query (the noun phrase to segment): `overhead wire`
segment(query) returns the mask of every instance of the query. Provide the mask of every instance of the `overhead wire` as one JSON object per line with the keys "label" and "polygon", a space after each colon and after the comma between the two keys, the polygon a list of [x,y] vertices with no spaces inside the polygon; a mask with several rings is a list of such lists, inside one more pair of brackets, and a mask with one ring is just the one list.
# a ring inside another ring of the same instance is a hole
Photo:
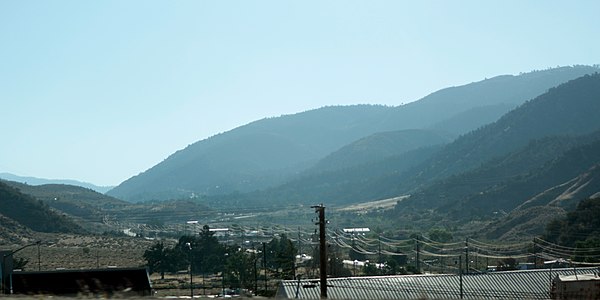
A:
{"label": "overhead wire", "polygon": [[[600,247],[574,247],[564,246],[537,238],[531,242],[509,243],[503,243],[499,244],[482,241],[470,238],[464,241],[448,242],[439,242],[425,236],[418,236],[420,238],[396,239],[380,235],[348,234],[338,230],[328,229],[327,236],[330,243],[345,249],[352,249],[358,253],[366,255],[376,255],[397,256],[417,253],[416,248],[420,247],[418,254],[424,257],[456,257],[467,253],[476,257],[496,259],[528,259],[534,256],[544,259],[555,260],[562,258],[570,258],[577,257],[581,260],[600,260]],[[241,232],[248,230],[256,230],[268,232],[275,234],[285,234],[293,241],[304,244],[317,244],[313,237],[316,233],[306,229],[309,226],[301,226],[291,227],[278,224],[262,224],[255,226],[238,226],[232,231]],[[600,263],[584,261],[571,261],[575,264],[588,265],[600,265]]]}

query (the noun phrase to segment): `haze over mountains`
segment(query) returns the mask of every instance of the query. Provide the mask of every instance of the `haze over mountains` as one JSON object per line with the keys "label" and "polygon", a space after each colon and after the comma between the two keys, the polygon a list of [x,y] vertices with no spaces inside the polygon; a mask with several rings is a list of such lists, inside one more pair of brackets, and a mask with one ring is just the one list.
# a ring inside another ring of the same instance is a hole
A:
{"label": "haze over mountains", "polygon": [[[109,195],[130,201],[158,200],[199,195],[226,195],[232,193],[242,193],[273,188],[299,178],[333,171],[340,168],[357,167],[364,163],[375,163],[405,155],[419,148],[448,142],[460,135],[496,120],[510,110],[562,83],[581,76],[598,71],[598,67],[574,66],[525,73],[517,76],[500,76],[458,87],[446,88],[412,103],[395,107],[364,105],[340,107],[327,107],[296,114],[260,120],[195,143],[177,152],[152,168],[129,179],[110,191]],[[393,140],[394,144],[379,144],[385,140]],[[410,139],[401,139],[403,135],[413,135]]]}
{"label": "haze over mountains", "polygon": [[476,228],[477,233],[491,239],[517,239],[525,235],[539,235],[550,220],[571,210],[583,199],[600,197],[600,78],[598,67],[576,66],[531,72],[515,76],[501,76],[462,86],[441,90],[413,103],[396,107],[366,105],[326,107],[301,113],[260,120],[195,143],[175,153],[156,166],[129,179],[103,196],[89,189],[60,184],[28,185],[12,182],[0,182],[0,222],[20,233],[29,230],[79,232],[104,226],[107,217],[129,222],[182,222],[219,211],[254,209],[273,211],[323,203],[333,209],[383,199],[403,199],[391,210],[371,212],[372,219],[385,218],[388,226],[418,228],[447,227]]}
{"label": "haze over mountains", "polygon": [[122,235],[123,226],[138,226],[143,223],[152,226],[158,226],[164,222],[183,223],[188,220],[211,214],[211,209],[200,204],[185,200],[165,201],[158,203],[144,203],[134,204],[99,193],[87,188],[72,185],[56,184],[30,185],[13,181],[0,180],[0,225],[4,228],[0,232],[0,243],[12,243],[34,238],[34,232],[55,233],[100,234],[111,234]]}
{"label": "haze over mountains", "polygon": [[105,193],[115,187],[109,186],[98,186],[91,183],[83,182],[75,180],[63,179],[47,179],[28,176],[20,176],[8,173],[0,173],[0,179],[18,182],[22,183],[26,183],[30,185],[60,184],[69,185],[79,186],[91,189],[100,193]]}
{"label": "haze over mountains", "polygon": [[[409,174],[402,176],[410,183],[398,186],[408,187],[413,183],[410,198],[396,206],[396,215],[415,210],[432,210],[441,215],[446,216],[445,220],[490,217],[499,212],[509,212],[511,218],[528,212],[531,221],[533,212],[538,215],[561,208],[563,212],[573,208],[581,199],[597,197],[600,190],[597,174],[600,163],[600,118],[596,117],[600,109],[600,74],[582,77],[561,85],[515,109],[496,122],[465,135],[453,142]],[[505,234],[509,227],[503,232],[497,230],[496,235]],[[539,231],[540,226],[529,226]],[[414,188],[417,181],[420,187]]]}

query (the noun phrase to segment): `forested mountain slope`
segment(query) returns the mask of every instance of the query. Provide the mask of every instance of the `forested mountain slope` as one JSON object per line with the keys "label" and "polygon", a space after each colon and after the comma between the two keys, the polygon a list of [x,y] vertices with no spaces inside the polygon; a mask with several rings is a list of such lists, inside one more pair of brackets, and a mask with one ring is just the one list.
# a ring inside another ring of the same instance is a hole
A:
{"label": "forested mountain slope", "polygon": [[83,233],[82,228],[70,219],[57,213],[51,209],[47,205],[31,196],[21,193],[19,190],[8,185],[0,180],[0,214],[18,223],[35,231],[44,232]]}
{"label": "forested mountain slope", "polygon": [[113,225],[117,224],[157,224],[182,223],[188,220],[211,214],[211,210],[198,202],[188,199],[157,202],[131,203],[108,196],[83,187],[61,184],[30,185],[9,181],[2,182],[18,191],[25,197],[35,199],[38,204],[52,210],[56,213],[73,221],[88,231],[96,233],[103,233],[116,230]]}
{"label": "forested mountain slope", "polygon": [[244,208],[255,207],[274,209],[282,208],[291,205],[311,205],[315,203],[326,203],[330,205],[345,205],[351,203],[364,202],[373,199],[374,195],[386,194],[391,187],[387,185],[381,185],[381,178],[403,172],[423,162],[439,151],[442,146],[431,146],[410,151],[383,159],[379,161],[371,162],[346,168],[320,172],[307,172],[295,178],[284,184],[258,191],[241,194],[232,194],[206,197],[205,202],[211,207],[217,207],[221,208],[230,207]]}
{"label": "forested mountain slope", "polygon": [[[571,211],[563,218],[558,218],[548,225],[544,234],[543,238],[548,241],[570,247],[593,248],[597,249],[600,248],[600,218],[597,217],[600,215],[600,197],[596,196],[579,202],[575,210]],[[594,256],[598,257],[598,251],[595,251]],[[598,262],[597,258],[594,262]]]}
{"label": "forested mountain slope", "polygon": [[[439,128],[440,124],[455,124],[447,128],[456,131],[458,127],[461,132],[451,132],[450,135],[460,134],[495,120],[484,117],[494,118],[506,110],[542,93],[560,83],[598,69],[594,67],[579,66],[553,69],[528,73],[517,76],[501,76],[482,81],[438,91],[418,101],[397,107],[362,105],[342,107],[327,107],[296,114],[260,120],[195,143],[177,152],[150,169],[129,179],[108,193],[113,196],[130,201],[157,199],[166,199],[194,195],[214,195],[257,190],[284,183],[300,172],[308,169],[321,159],[344,146],[375,133],[411,129]],[[456,122],[459,115],[474,117]],[[478,110],[477,118],[472,112]]]}
{"label": "forested mountain slope", "polygon": [[[511,211],[505,216],[497,220],[481,231],[485,238],[492,239],[517,239],[525,235],[534,236],[538,236],[542,234],[548,223],[569,213],[575,206],[579,206],[582,200],[589,199],[600,199],[600,164],[596,164],[584,172],[565,182],[549,188],[525,202],[521,205]],[[544,239],[551,240],[555,240],[557,236],[562,233],[556,232],[552,232],[552,236],[548,236]],[[562,246],[568,244],[561,241]]]}
{"label": "forested mountain slope", "polygon": [[383,160],[390,157],[401,155],[407,152],[426,147],[445,144],[451,141],[453,137],[448,134],[441,131],[437,131],[416,129],[405,130],[377,133],[355,141],[330,154],[316,163],[316,165],[305,172],[306,176],[320,172],[351,168],[360,165]]}
{"label": "forested mountain slope", "polygon": [[462,136],[446,146],[443,150],[417,169],[413,170],[414,177],[403,185],[407,189],[430,182],[473,169],[491,159],[503,156],[528,144],[531,140],[556,135],[585,135],[600,129],[600,119],[597,115],[600,110],[600,75],[596,74],[592,75],[587,75],[559,86],[511,111],[495,122]]}
{"label": "forested mountain slope", "polygon": [[[281,186],[245,196],[238,195],[230,198],[237,201],[238,205],[249,205],[259,202],[263,205],[267,202],[280,203],[335,203],[339,204],[390,198],[406,194],[413,195],[398,206],[399,210],[408,207],[438,210],[460,214],[487,215],[491,212],[502,209],[510,210],[551,185],[575,176],[591,167],[590,162],[582,162],[571,172],[562,172],[562,177],[556,175],[561,173],[560,169],[553,175],[545,175],[552,161],[557,160],[570,149],[592,142],[598,134],[592,134],[587,137],[575,138],[600,129],[600,118],[594,117],[600,109],[600,75],[596,74],[582,77],[564,84],[524,104],[494,123],[462,136],[452,143],[434,151],[417,150],[383,160],[341,170],[337,172],[327,172],[299,178]],[[556,177],[558,181],[532,180],[538,176]],[[524,186],[518,189],[511,185],[518,183]],[[492,197],[495,199],[487,201],[479,198]]]}
{"label": "forested mountain slope", "polygon": [[402,204],[416,207],[435,208],[442,212],[460,215],[467,215],[474,214],[478,215],[489,214],[500,210],[509,211],[522,204],[528,199],[549,188],[568,181],[586,171],[600,160],[600,131],[589,135],[579,137],[569,136],[560,136],[550,137],[534,140],[524,147],[499,158],[491,160],[472,170],[440,180],[412,194],[411,199]]}
{"label": "forested mountain slope", "polygon": [[393,215],[399,217],[426,211],[434,212],[437,219],[456,222],[503,217],[496,223],[484,231],[491,238],[505,238],[517,232],[540,233],[548,220],[548,216],[573,209],[580,200],[597,195],[600,191],[598,172],[600,164],[600,118],[595,117],[600,109],[600,74],[585,76],[564,84],[508,113],[496,122],[462,137],[447,146],[432,158],[410,172],[421,185],[413,189],[410,198],[399,203]]}
{"label": "forested mountain slope", "polygon": [[125,210],[130,203],[99,193],[91,189],[85,188],[78,186],[63,184],[54,184],[32,185],[9,181],[4,182],[17,189],[22,193],[33,197],[43,203],[47,206],[76,218],[80,225],[84,223],[92,223],[97,224],[102,222],[104,216],[114,215],[114,211]]}
{"label": "forested mountain slope", "polygon": [[[599,71],[598,67],[584,66],[575,66],[573,67],[562,67],[540,71],[535,71],[514,76],[510,75],[503,75],[461,86],[446,88],[433,93],[417,101],[398,107],[398,113],[396,117],[403,120],[408,128],[439,128],[440,124],[453,120],[452,125],[444,129],[449,130],[460,129],[453,133],[457,135],[465,133],[494,121],[500,116],[524,102],[544,93],[549,89],[576,78]],[[458,123],[456,117],[461,115],[475,118],[464,118]],[[471,112],[476,109],[476,115]]]}

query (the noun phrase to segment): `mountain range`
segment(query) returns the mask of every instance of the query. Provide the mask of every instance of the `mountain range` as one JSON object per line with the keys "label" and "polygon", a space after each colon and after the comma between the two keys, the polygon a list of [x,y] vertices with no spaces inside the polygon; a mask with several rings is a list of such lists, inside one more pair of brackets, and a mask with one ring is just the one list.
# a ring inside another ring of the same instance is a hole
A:
{"label": "mountain range", "polygon": [[[600,163],[596,141],[600,136],[600,119],[594,116],[600,109],[600,76],[596,74],[582,77],[559,86],[527,102],[505,115],[497,121],[461,136],[449,144],[421,148],[377,161],[331,171],[307,172],[297,178],[279,186],[251,193],[212,198],[211,206],[248,206],[273,207],[298,203],[308,204],[324,202],[330,205],[341,205],[396,197],[400,195],[412,195],[397,205],[394,218],[424,210],[433,210],[447,219],[462,220],[472,218],[492,217],[499,211],[511,211],[539,193],[583,175]],[[595,195],[600,189],[596,184],[587,184],[585,188],[576,189],[581,193],[571,193],[571,202]],[[561,201],[561,207],[572,208],[568,201]]]}
{"label": "mountain range", "polygon": [[20,176],[9,173],[0,173],[0,179],[17,182],[24,183],[31,185],[59,184],[65,185],[69,185],[78,186],[90,189],[100,193],[105,193],[115,187],[112,186],[98,186],[91,183],[74,180],[64,179],[47,179],[35,177],[27,176]]}
{"label": "mountain range", "polygon": [[246,209],[272,211],[322,203],[333,209],[376,200],[399,199],[393,209],[366,214],[369,221],[384,220],[385,225],[397,228],[453,227],[491,239],[509,240],[541,234],[549,220],[574,209],[581,200],[600,197],[600,84],[597,66],[574,66],[530,72],[515,76],[500,76],[461,86],[441,90],[413,103],[395,107],[373,105],[331,106],[292,115],[263,119],[195,143],[173,154],[157,165],[131,178],[103,195],[90,189],[61,184],[32,185],[0,180],[0,223],[19,230],[82,232],[102,228],[110,220],[144,223],[159,221],[183,222],[197,216]]}
{"label": "mountain range", "polygon": [[19,239],[30,237],[32,232],[92,234],[122,234],[123,226],[135,226],[143,223],[151,226],[167,223],[175,223],[182,224],[189,220],[212,214],[211,209],[193,201],[183,200],[164,201],[157,203],[148,202],[135,204],[114,198],[80,186],[60,184],[31,185],[12,181],[0,180],[0,222],[4,230],[0,232],[0,241],[18,243]]}
{"label": "mountain range", "polygon": [[[127,180],[107,193],[112,196],[129,201],[161,200],[188,197],[192,195],[211,196],[253,192],[281,186],[299,178],[350,167],[400,156],[412,150],[450,141],[456,137],[495,121],[504,114],[529,100],[566,81],[597,71],[598,67],[582,66],[573,66],[526,73],[516,76],[504,75],[457,87],[446,88],[409,104],[394,107],[367,105],[326,107],[301,113],[260,120],[195,143],[175,153],[157,165]],[[382,143],[386,138],[396,144],[365,146],[369,143]],[[398,139],[384,137],[394,134]],[[411,134],[410,140],[400,138]],[[439,138],[434,144],[433,136]]]}
{"label": "mountain range", "polygon": [[28,231],[32,230],[40,232],[58,232],[81,233],[85,231],[78,224],[71,219],[57,212],[52,210],[43,202],[30,195],[21,193],[18,189],[0,181],[0,221],[3,230],[0,233],[0,238],[5,244],[9,242],[17,242],[20,238],[28,236]]}

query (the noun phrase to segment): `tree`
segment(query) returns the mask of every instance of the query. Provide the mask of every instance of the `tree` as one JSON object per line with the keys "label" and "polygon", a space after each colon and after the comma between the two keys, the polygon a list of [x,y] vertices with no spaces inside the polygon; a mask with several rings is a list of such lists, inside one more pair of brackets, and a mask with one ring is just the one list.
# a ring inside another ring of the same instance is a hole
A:
{"label": "tree", "polygon": [[518,263],[516,259],[512,258],[506,258],[499,261],[498,262],[497,270],[500,271],[506,271],[513,270],[517,270]]}
{"label": "tree", "polygon": [[366,255],[358,250],[356,248],[355,239],[353,236],[352,241],[351,249],[349,251],[349,256],[350,260],[355,261],[365,261],[366,259]]}
{"label": "tree", "polygon": [[281,279],[293,279],[295,275],[295,259],[297,252],[295,245],[289,240],[285,234],[282,234],[279,239],[274,237],[266,246],[267,256],[267,262],[269,267],[276,270],[276,272]]}
{"label": "tree", "polygon": [[166,247],[162,241],[159,241],[144,252],[143,256],[147,263],[150,273],[160,272],[161,276],[161,279],[164,279],[165,272],[171,271],[175,271],[177,259],[173,249]]}
{"label": "tree", "polygon": [[192,269],[194,273],[217,273],[222,271],[225,263],[225,249],[214,236],[214,232],[210,231],[209,225],[204,225],[198,236],[181,236],[175,248],[184,262],[186,260],[188,264],[192,262]]}
{"label": "tree", "polygon": [[583,241],[577,241],[575,245],[577,249],[573,258],[574,261],[581,262],[596,263],[599,261],[598,257],[600,257],[600,242],[600,238],[596,237],[590,237]]}
{"label": "tree", "polygon": [[343,259],[341,255],[341,251],[340,247],[334,244],[328,247],[328,255],[329,265],[327,269],[329,276],[334,277],[347,277],[352,276],[352,272],[348,269],[344,267],[343,263]]}
{"label": "tree", "polygon": [[385,262],[385,264],[383,268],[383,273],[386,275],[407,274],[406,270],[401,266],[405,266],[407,262],[407,256],[405,255],[394,255],[392,256],[387,256]]}
{"label": "tree", "polygon": [[430,239],[434,241],[443,243],[450,242],[453,238],[452,234],[448,231],[446,229],[440,228],[434,228],[430,230],[428,234]]}
{"label": "tree", "polygon": [[13,269],[19,269],[24,270],[25,266],[29,263],[29,260],[24,258],[18,258],[13,261]]}
{"label": "tree", "polygon": [[354,246],[349,250],[349,256],[350,260],[355,261],[365,261],[366,259],[366,255],[363,253],[356,250]]}
{"label": "tree", "polygon": [[245,288],[253,288],[254,284],[254,270],[256,259],[256,253],[249,253],[244,251],[240,248],[235,249],[233,248],[229,248],[227,257],[225,270],[224,274],[226,282],[233,286]]}
{"label": "tree", "polygon": [[374,263],[368,262],[367,261],[362,269],[363,273],[364,274],[368,276],[373,276],[380,275],[380,271],[378,269],[376,264]]}
{"label": "tree", "polygon": [[558,244],[569,247],[575,247],[578,242],[584,242],[587,240],[600,239],[600,218],[596,217],[600,214],[600,197],[593,199],[588,199],[580,201],[574,211],[568,213],[566,217],[554,220],[547,225],[543,239]]}

